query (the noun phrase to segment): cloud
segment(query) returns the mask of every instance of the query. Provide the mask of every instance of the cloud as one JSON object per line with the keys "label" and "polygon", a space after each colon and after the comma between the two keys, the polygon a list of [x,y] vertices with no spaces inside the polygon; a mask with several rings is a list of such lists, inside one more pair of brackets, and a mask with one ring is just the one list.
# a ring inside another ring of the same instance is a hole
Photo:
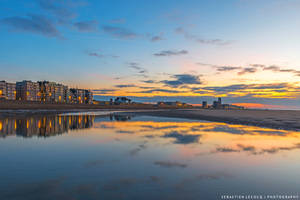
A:
{"label": "cloud", "polygon": [[146,143],[145,141],[143,144],[138,145],[138,147],[134,149],[133,149],[128,153],[132,156],[135,156],[141,151],[146,149],[147,148]]}
{"label": "cloud", "polygon": [[[263,90],[267,89],[270,90],[274,89],[273,90],[286,88],[290,88],[292,89],[293,87],[287,83],[272,83],[268,84],[237,84],[226,86],[207,87],[204,87],[200,89],[208,90],[219,93],[225,93],[232,92],[241,91],[249,89]],[[252,92],[254,92],[253,90]]]}
{"label": "cloud", "polygon": [[128,63],[129,67],[137,70],[143,69],[139,66],[139,63],[135,62],[132,62]]}
{"label": "cloud", "polygon": [[251,64],[252,67],[260,68],[264,71],[282,72],[283,73],[292,73],[296,76],[300,76],[300,72],[299,70],[291,69],[287,69],[280,67],[282,66],[272,65],[268,66],[261,64]]}
{"label": "cloud", "polygon": [[253,146],[247,146],[240,144],[236,145],[243,151],[250,152],[255,152],[256,148]]}
{"label": "cloud", "polygon": [[83,32],[93,32],[98,30],[98,24],[99,24],[96,20],[93,20],[89,21],[82,21],[74,23],[74,25],[77,29],[78,31]]}
{"label": "cloud", "polygon": [[10,17],[2,19],[0,22],[12,28],[12,30],[16,31],[29,32],[42,35],[48,37],[53,37],[60,38],[62,37],[60,33],[57,29],[53,22],[45,17],[40,15],[35,15],[31,14],[26,17]]}
{"label": "cloud", "polygon": [[237,70],[242,68],[240,67],[226,66],[219,66],[221,67],[217,67],[217,71],[221,72],[228,71],[232,71]]}
{"label": "cloud", "polygon": [[166,51],[162,51],[158,53],[152,54],[155,56],[175,56],[188,54],[188,51],[184,50],[177,51],[175,50],[164,50]]}
{"label": "cloud", "polygon": [[124,39],[133,39],[137,37],[138,35],[130,30],[129,30],[125,28],[115,26],[105,25],[103,27],[102,25],[102,30],[106,33],[111,35],[117,38]]}
{"label": "cloud", "polygon": [[235,148],[227,147],[219,147],[214,151],[211,152],[213,153],[215,153],[219,152],[224,153],[241,152],[245,152],[249,153],[253,155],[259,155],[267,153],[269,154],[273,154],[278,153],[282,151],[288,151],[300,149],[300,143],[287,147],[275,147],[269,148],[257,149],[256,147],[249,145],[237,144]]}
{"label": "cloud", "polygon": [[184,74],[176,74],[178,75],[173,75],[172,78],[176,79],[174,80],[164,80],[160,82],[163,83],[168,86],[172,87],[183,86],[181,85],[192,84],[200,84],[202,83],[200,79],[200,75]]}
{"label": "cloud", "polygon": [[266,153],[273,154],[277,153],[281,151],[289,151],[293,150],[300,149],[300,143],[294,145],[293,146],[287,147],[275,147],[268,149],[262,149],[261,152],[257,152],[257,154],[261,154]]}
{"label": "cloud", "polygon": [[96,52],[92,52],[86,51],[85,53],[90,56],[100,58],[110,57],[111,58],[119,58],[119,56],[113,55],[107,55],[100,53]]}
{"label": "cloud", "polygon": [[199,138],[203,135],[194,135],[194,134],[192,135],[179,133],[178,131],[173,131],[169,133],[168,133],[163,136],[165,138],[174,138],[176,139],[174,143],[177,144],[186,144],[197,143],[199,142]]}
{"label": "cloud", "polygon": [[254,89],[280,89],[289,87],[291,86],[287,83],[276,83],[274,84],[254,84],[248,85],[249,88]]}
{"label": "cloud", "polygon": [[229,133],[242,135],[247,133],[249,133],[244,130],[238,128],[230,127],[226,125],[218,125],[210,129],[206,129],[203,131],[218,132],[224,132]]}
{"label": "cloud", "polygon": [[290,69],[283,68],[279,66],[275,65],[271,65],[267,66],[262,64],[250,64],[249,67],[245,67],[229,66],[224,66],[211,64],[198,62],[197,65],[213,67],[214,69],[215,67],[218,72],[234,71],[237,70],[242,70],[238,72],[238,75],[242,75],[251,73],[255,73],[259,71],[259,70],[268,71],[278,72],[287,73],[292,73],[296,76],[300,76],[300,70]]}
{"label": "cloud", "polygon": [[227,41],[220,39],[207,39],[201,38],[197,36],[191,34],[187,32],[184,28],[180,27],[179,27],[175,29],[175,33],[183,35],[186,39],[194,41],[201,44],[220,45],[218,46],[228,45],[232,43],[232,41]]}
{"label": "cloud", "polygon": [[219,147],[215,150],[218,152],[222,152],[224,153],[231,152],[241,152],[238,150],[226,147]]}
{"label": "cloud", "polygon": [[59,23],[69,23],[70,21],[71,20],[76,17],[76,15],[71,9],[71,8],[79,5],[84,5],[81,3],[77,3],[74,1],[69,1],[51,0],[38,0],[38,3],[41,8],[46,11],[50,13],[55,16],[58,20]]}
{"label": "cloud", "polygon": [[195,63],[198,65],[204,66],[215,67],[220,67],[217,65],[211,64],[199,62]]}
{"label": "cloud", "polygon": [[117,91],[114,89],[97,89],[93,90],[93,93],[96,94],[104,94],[111,93]]}
{"label": "cloud", "polygon": [[198,62],[198,63],[195,64],[203,66],[207,66],[211,67],[216,68],[217,71],[220,72],[224,72],[237,70],[242,69],[242,67],[230,66],[226,66],[226,65],[224,66],[211,64]]}
{"label": "cloud", "polygon": [[153,42],[155,42],[163,40],[163,37],[161,36],[157,36],[159,35],[151,37],[150,41]]}
{"label": "cloud", "polygon": [[154,165],[157,165],[161,167],[168,168],[176,168],[174,167],[181,168],[186,168],[187,166],[187,164],[177,162],[167,161],[156,161],[155,160]]}
{"label": "cloud", "polygon": [[140,91],[137,93],[152,93],[157,92],[172,93],[180,93],[180,91],[175,90],[161,89],[151,89],[153,90]]}
{"label": "cloud", "polygon": [[243,75],[247,73],[253,73],[257,72],[257,68],[249,67],[245,68],[241,71],[239,73],[238,71],[238,75]]}
{"label": "cloud", "polygon": [[100,54],[95,52],[86,53],[89,55],[89,56],[101,58],[106,57],[102,54]]}
{"label": "cloud", "polygon": [[126,21],[126,19],[122,18],[115,18],[117,19],[113,19],[109,21],[109,23],[116,24],[124,24]]}
{"label": "cloud", "polygon": [[276,130],[277,131],[273,130],[271,131],[263,130],[256,130],[255,132],[261,135],[272,135],[281,136],[285,136],[289,134],[289,132]]}
{"label": "cloud", "polygon": [[135,62],[131,62],[129,63],[128,64],[129,68],[131,68],[135,70],[137,70],[138,74],[145,77],[145,78],[149,77],[146,75],[148,72],[148,70],[142,67],[140,67],[140,64]]}
{"label": "cloud", "polygon": [[[125,134],[134,134],[137,132],[125,130],[119,130],[117,131],[116,132],[116,133]],[[120,121],[128,121],[126,120],[117,120]],[[121,117],[121,119],[122,119],[122,118]],[[124,117],[124,119],[125,119],[125,118]]]}
{"label": "cloud", "polygon": [[115,85],[115,87],[122,88],[135,87],[137,86],[133,84],[121,84],[119,85]]}
{"label": "cloud", "polygon": [[156,81],[152,80],[143,80],[140,82],[149,83],[156,83]]}
{"label": "cloud", "polygon": [[170,129],[177,128],[180,126],[174,125],[169,125],[161,126],[147,125],[142,125],[141,127],[151,130],[161,130]]}

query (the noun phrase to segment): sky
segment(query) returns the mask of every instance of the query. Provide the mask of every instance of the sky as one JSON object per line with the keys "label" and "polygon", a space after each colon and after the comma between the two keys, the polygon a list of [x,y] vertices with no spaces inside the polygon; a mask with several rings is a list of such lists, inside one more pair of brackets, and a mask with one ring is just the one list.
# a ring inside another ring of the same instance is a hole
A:
{"label": "sky", "polygon": [[94,89],[95,99],[104,100],[117,96],[127,96],[136,101],[153,102],[165,100],[170,101],[178,100],[194,104],[201,104],[204,99],[210,104],[217,97],[222,97],[223,102],[254,108],[281,109],[300,109],[300,103],[300,57],[300,20],[300,1],[294,0],[164,0],[157,1],[137,0],[29,0],[0,0],[0,79],[12,82],[23,80],[46,80],[59,82],[72,87]]}

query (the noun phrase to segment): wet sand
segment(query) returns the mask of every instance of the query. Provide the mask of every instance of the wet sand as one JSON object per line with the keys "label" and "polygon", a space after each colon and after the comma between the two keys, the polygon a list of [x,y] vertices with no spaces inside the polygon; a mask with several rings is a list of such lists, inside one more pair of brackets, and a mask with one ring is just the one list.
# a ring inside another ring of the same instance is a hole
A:
{"label": "wet sand", "polygon": [[134,114],[139,115],[145,115],[165,117],[170,117],[190,119],[201,120],[230,123],[231,124],[237,124],[250,125],[264,127],[279,129],[292,130],[296,130],[300,131],[300,111],[284,110],[217,110],[195,109],[191,109],[187,110],[158,110],[138,112]]}

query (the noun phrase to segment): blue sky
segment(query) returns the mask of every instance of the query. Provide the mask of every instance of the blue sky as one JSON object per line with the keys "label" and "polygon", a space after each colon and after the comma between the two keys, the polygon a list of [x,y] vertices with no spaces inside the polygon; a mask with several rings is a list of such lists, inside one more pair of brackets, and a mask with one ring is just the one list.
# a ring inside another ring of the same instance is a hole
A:
{"label": "blue sky", "polygon": [[220,96],[229,103],[263,103],[265,107],[294,109],[299,107],[299,92],[300,60],[298,54],[300,50],[300,28],[299,15],[300,2],[295,0],[194,0],[183,1],[167,0],[158,1],[132,0],[128,1],[106,0],[97,1],[87,0],[0,0],[0,32],[1,36],[0,57],[0,79],[15,81],[26,79],[57,81],[73,87],[93,88],[100,98],[108,96],[126,95],[138,99],[146,99],[150,101],[179,98],[191,103],[199,103],[205,99],[211,100],[216,96]]}

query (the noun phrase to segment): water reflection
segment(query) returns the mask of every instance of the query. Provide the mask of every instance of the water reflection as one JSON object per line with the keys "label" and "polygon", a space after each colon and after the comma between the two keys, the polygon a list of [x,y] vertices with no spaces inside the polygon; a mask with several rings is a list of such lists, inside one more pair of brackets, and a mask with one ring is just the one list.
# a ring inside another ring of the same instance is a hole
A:
{"label": "water reflection", "polygon": [[27,117],[23,116],[19,117],[11,118],[0,119],[0,137],[4,137],[16,135],[16,136],[29,137],[35,136],[42,137],[46,137],[58,135],[65,133],[68,133],[69,130],[80,129],[92,128],[95,116],[85,115],[66,116],[66,115],[62,116],[58,115],[47,115],[45,116],[35,116]]}
{"label": "water reflection", "polygon": [[[237,125],[215,122],[184,121],[180,122],[164,121],[152,121],[150,120],[134,121],[120,120],[123,122],[113,121],[102,121],[94,124],[94,128],[101,129],[100,133],[111,129],[114,133],[118,133],[118,139],[123,141],[140,140],[142,145],[145,146],[145,142],[153,142],[166,145],[181,145],[180,149],[186,151],[184,152],[195,156],[222,153],[244,153],[250,155],[273,154],[296,150],[300,150],[300,132],[257,127],[253,126]],[[135,155],[144,148],[139,147],[131,151],[131,155]]]}
{"label": "water reflection", "polygon": [[[299,132],[213,122],[186,120],[141,116],[133,116],[122,114],[114,114],[103,116],[80,114],[75,115],[23,116],[0,119],[0,134],[7,139],[0,140],[0,178],[0,199],[28,200],[43,199],[158,199],[220,199],[220,195],[229,194],[279,194],[294,194],[299,191],[300,145],[300,136]],[[26,140],[22,140],[18,137],[5,137],[10,135],[28,137],[35,136],[49,138],[44,140],[33,138]],[[61,137],[53,137],[64,133],[68,133]]]}
{"label": "water reflection", "polygon": [[182,121],[178,122],[166,121],[156,121],[152,119],[137,121],[134,116],[122,114],[111,114],[106,117],[94,115],[83,115],[78,114],[74,115],[63,115],[25,116],[5,118],[0,119],[0,137],[15,136],[30,137],[34,136],[41,137],[48,137],[67,133],[71,130],[93,128],[98,129],[100,133],[110,130],[119,135],[117,139],[128,140],[141,140],[143,141],[138,148],[131,150],[130,154],[135,155],[141,150],[146,148],[146,143],[152,140],[161,143],[182,145],[185,150],[189,149],[198,150],[197,155],[220,153],[245,153],[254,155],[265,154],[272,154],[300,149],[299,133],[292,131],[270,129],[251,126],[237,125],[216,122]]}

